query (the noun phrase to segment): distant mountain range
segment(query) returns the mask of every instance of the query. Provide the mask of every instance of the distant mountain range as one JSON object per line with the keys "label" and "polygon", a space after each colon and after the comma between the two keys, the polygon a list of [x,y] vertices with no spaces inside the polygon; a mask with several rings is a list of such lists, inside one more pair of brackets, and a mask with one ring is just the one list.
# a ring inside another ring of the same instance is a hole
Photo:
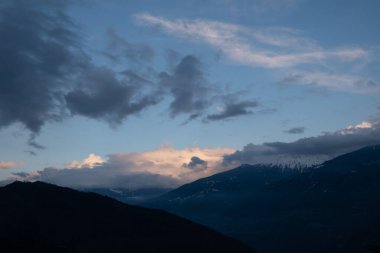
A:
{"label": "distant mountain range", "polygon": [[220,234],[210,229],[166,212],[128,205],[107,197],[92,193],[81,192],[40,182],[30,183],[15,182],[0,188],[0,252],[5,253],[46,253],[76,253],[89,252],[93,253],[150,252],[238,252],[245,253],[254,252],[254,250],[236,240]]}
{"label": "distant mountain range", "polygon": [[211,227],[226,234],[239,239],[255,247],[259,252],[266,253],[289,252],[296,253],[331,252],[335,253],[378,252],[380,243],[380,146],[371,146],[343,155],[317,166],[294,169],[271,165],[244,165],[236,169],[198,180],[174,190],[146,203],[145,206],[163,209]]}
{"label": "distant mountain range", "polygon": [[121,188],[93,188],[77,189],[86,192],[92,192],[96,193],[113,198],[125,203],[132,204],[139,204],[150,200],[158,197],[174,189],[158,188],[145,188],[139,189],[125,188]]}

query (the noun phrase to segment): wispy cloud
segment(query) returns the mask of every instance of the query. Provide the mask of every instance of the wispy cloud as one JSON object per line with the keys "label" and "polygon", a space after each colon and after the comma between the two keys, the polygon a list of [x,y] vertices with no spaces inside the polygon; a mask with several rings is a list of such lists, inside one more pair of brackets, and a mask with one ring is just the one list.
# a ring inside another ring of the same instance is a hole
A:
{"label": "wispy cloud", "polygon": [[132,63],[137,63],[151,61],[153,58],[155,53],[153,49],[149,45],[143,44],[135,44],[131,43],[126,39],[117,34],[114,30],[110,29],[107,31],[107,35],[108,43],[106,49],[103,54],[114,63],[120,63],[126,60]]}
{"label": "wispy cloud", "polygon": [[287,84],[292,84],[305,85],[317,87],[326,88],[333,90],[345,91],[353,93],[366,94],[371,94],[380,95],[380,85],[372,80],[353,75],[340,74],[319,72],[300,72],[292,73],[287,75],[281,82]]}
{"label": "wispy cloud", "polygon": [[4,161],[0,161],[0,169],[11,169],[11,168],[25,165],[25,163],[23,162],[18,162]]}
{"label": "wispy cloud", "polygon": [[221,111],[215,114],[211,114],[207,116],[206,120],[216,121],[217,120],[222,120],[230,118],[244,115],[248,115],[254,113],[249,109],[257,107],[260,105],[255,101],[241,101],[239,102],[227,102],[224,107]]}
{"label": "wispy cloud", "polygon": [[348,47],[344,45],[338,48],[324,49],[316,40],[302,36],[302,31],[286,27],[278,27],[252,28],[234,24],[201,19],[190,20],[186,19],[170,19],[145,13],[134,16],[138,23],[156,28],[168,34],[191,41],[206,44],[221,52],[234,62],[254,67],[275,69],[285,76],[282,81],[283,83],[307,85],[312,87],[316,87],[361,94],[380,94],[380,85],[368,76],[364,77],[358,72],[355,66],[366,64],[373,59],[374,51],[358,47]]}
{"label": "wispy cloud", "polygon": [[291,128],[283,132],[286,132],[284,133],[295,134],[301,134],[305,132],[305,127],[293,127],[295,128]]}
{"label": "wispy cloud", "polygon": [[303,64],[314,64],[318,62],[330,59],[351,60],[367,57],[369,52],[361,48],[346,48],[330,50],[325,50],[314,41],[310,39],[299,36],[298,31],[286,28],[273,28],[264,30],[256,29],[252,29],[242,26],[234,24],[199,19],[195,20],[180,19],[170,20],[165,18],[144,13],[136,15],[136,19],[139,23],[150,26],[156,27],[170,34],[180,37],[206,43],[227,55],[230,59],[242,64],[268,68],[278,68],[291,67]]}

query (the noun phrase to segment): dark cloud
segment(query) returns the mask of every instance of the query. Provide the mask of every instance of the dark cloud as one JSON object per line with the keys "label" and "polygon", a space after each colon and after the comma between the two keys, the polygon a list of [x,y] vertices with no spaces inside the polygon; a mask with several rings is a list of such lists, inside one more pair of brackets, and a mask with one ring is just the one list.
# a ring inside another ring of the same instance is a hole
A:
{"label": "dark cloud", "polygon": [[343,135],[339,133],[326,134],[316,137],[303,138],[294,142],[290,143],[276,142],[268,143],[264,144],[273,148],[277,151],[275,152],[280,152],[288,154],[296,154],[313,155],[317,154],[330,155],[335,155],[350,151],[369,145],[374,145],[380,143],[380,134],[379,130],[368,129],[364,129],[356,133]]}
{"label": "dark cloud", "polygon": [[201,63],[199,59],[192,55],[187,55],[176,65],[172,73],[162,72],[159,76],[161,86],[169,90],[174,99],[170,105],[170,113],[173,118],[179,114],[195,114],[205,109],[209,105],[208,96],[210,89],[208,82],[205,79]]}
{"label": "dark cloud", "polygon": [[[174,117],[180,114],[189,114],[188,119],[182,124],[186,124],[195,119],[199,118],[203,118],[203,122],[221,120],[233,117],[252,114],[251,108],[257,107],[258,103],[255,101],[244,100],[246,101],[239,101],[239,97],[240,93],[235,94],[221,95],[221,91],[217,87],[213,87],[205,78],[201,62],[198,58],[192,55],[184,56],[179,63],[175,65],[171,73],[163,72],[159,75],[161,87],[162,87],[170,92],[174,99],[170,105],[170,113],[172,117]],[[217,114],[210,114],[205,117],[203,117],[210,105],[221,99],[224,106],[224,110]],[[178,58],[177,54],[170,59],[170,63],[174,58]]]}
{"label": "dark cloud", "polygon": [[62,116],[62,93],[70,84],[70,79],[81,67],[85,58],[79,49],[79,40],[75,32],[75,28],[64,12],[66,5],[66,1],[16,1],[4,0],[0,6],[0,32],[1,36],[0,45],[0,128],[15,123],[20,123],[34,133],[38,133],[45,122],[59,120]]}
{"label": "dark cloud", "polygon": [[296,127],[289,129],[283,132],[286,132],[284,133],[295,134],[300,134],[304,133],[305,129],[305,127]]}
{"label": "dark cloud", "polygon": [[[150,74],[143,74],[134,70],[128,69],[119,73],[108,67],[96,66],[83,47],[80,30],[65,13],[70,1],[59,0],[55,1],[39,0],[34,1],[20,0],[3,0],[0,5],[0,33],[2,37],[0,41],[0,128],[19,123],[31,133],[28,143],[34,149],[45,148],[35,140],[45,123],[56,121],[60,121],[72,115],[79,115],[108,122],[112,125],[119,124],[129,116],[139,113],[145,109],[160,102],[165,95],[172,99],[170,106],[170,115],[174,117],[181,114],[187,114],[189,120],[202,117],[211,103],[215,90],[206,79],[203,67],[199,59],[191,54],[181,58],[174,51],[169,54],[169,61],[180,60],[173,64],[171,71],[163,72],[157,76],[154,70],[145,68]],[[147,45],[131,43],[111,30],[108,33],[109,43],[105,53],[107,57],[117,62],[125,60],[132,64],[149,63],[154,57],[154,50]],[[244,101],[226,104],[226,111],[219,115],[209,115],[209,120],[214,120],[251,113],[248,109],[255,106],[255,102]]]}
{"label": "dark cloud", "polygon": [[233,117],[252,114],[253,112],[248,109],[257,107],[259,104],[255,101],[240,101],[234,102],[236,101],[232,102],[226,102],[223,110],[219,113],[215,114],[211,114],[207,116],[207,120],[211,120],[213,121],[218,120],[222,120]]}
{"label": "dark cloud", "polygon": [[45,146],[44,146],[40,144],[35,141],[36,135],[36,133],[32,133],[29,138],[28,143],[28,145],[36,149],[41,149],[39,150],[45,149]]}
{"label": "dark cloud", "polygon": [[269,160],[271,157],[282,156],[287,156],[297,158],[301,157],[306,158],[319,157],[330,158],[370,145],[376,145],[380,143],[380,123],[373,123],[370,128],[358,127],[349,127],[333,133],[328,133],[315,137],[302,138],[293,142],[270,142],[259,145],[255,145],[251,143],[247,145],[241,150],[229,155],[224,156],[224,163],[251,163],[259,158],[267,157]]}
{"label": "dark cloud", "polygon": [[141,94],[143,84],[147,83],[141,77],[131,71],[123,72],[124,76],[121,80],[117,78],[111,69],[97,67],[87,72],[81,81],[82,86],[69,92],[65,97],[68,107],[72,113],[96,119],[101,119],[113,124],[120,124],[127,116],[138,113],[147,107],[155,104],[160,101],[160,96],[158,92],[154,92],[147,94]]}
{"label": "dark cloud", "polygon": [[124,59],[129,61],[132,63],[137,63],[151,61],[155,54],[153,49],[149,46],[145,44],[134,44],[129,42],[124,38],[118,35],[110,28],[107,33],[108,42],[106,50],[104,51],[104,55],[112,61],[117,63],[121,63]]}
{"label": "dark cloud", "polygon": [[199,113],[195,113],[190,115],[189,116],[181,125],[185,125],[198,118],[202,116],[202,112],[197,112]]}
{"label": "dark cloud", "polygon": [[[68,112],[92,118],[104,120],[112,124],[118,124],[129,115],[138,113],[147,107],[156,104],[160,99],[160,94],[148,79],[131,70],[126,70],[121,73],[117,73],[106,67],[95,66],[90,56],[84,53],[79,30],[72,21],[65,13],[69,1],[48,1],[40,0],[32,1],[20,0],[16,1],[6,0],[0,6],[0,33],[3,37],[0,41],[0,128],[16,123],[21,123],[31,134],[28,143],[32,148],[43,149],[35,140],[44,124],[51,121],[59,121],[69,116]],[[154,55],[154,51],[149,47],[145,45],[132,44],[110,31],[109,35],[110,41],[108,54],[126,58],[131,62],[150,61]]]}
{"label": "dark cloud", "polygon": [[191,169],[207,169],[207,162],[196,156],[192,156],[194,157],[191,157],[191,161],[187,164],[183,164],[183,167]]}
{"label": "dark cloud", "polygon": [[19,177],[24,178],[25,178],[29,176],[31,174],[24,172],[15,172],[11,174],[17,176]]}

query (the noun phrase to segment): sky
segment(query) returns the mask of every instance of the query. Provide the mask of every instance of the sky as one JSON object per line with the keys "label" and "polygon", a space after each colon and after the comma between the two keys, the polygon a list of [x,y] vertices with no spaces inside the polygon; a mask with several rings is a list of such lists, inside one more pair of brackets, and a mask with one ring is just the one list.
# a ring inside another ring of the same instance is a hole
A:
{"label": "sky", "polygon": [[355,1],[351,0],[214,0],[164,1],[142,0],[136,1],[4,0],[0,5],[0,157],[0,180],[41,180],[74,187],[172,187],[247,163],[281,163],[314,164],[355,149],[380,143],[380,70],[380,35],[378,31],[380,2],[376,0]]}

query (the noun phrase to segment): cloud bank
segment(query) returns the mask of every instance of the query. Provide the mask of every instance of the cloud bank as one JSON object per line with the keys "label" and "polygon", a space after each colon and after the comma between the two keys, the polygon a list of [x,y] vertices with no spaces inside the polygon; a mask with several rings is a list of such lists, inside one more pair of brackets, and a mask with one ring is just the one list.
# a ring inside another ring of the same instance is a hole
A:
{"label": "cloud bank", "polygon": [[106,187],[115,187],[136,189],[157,187],[166,188],[173,188],[200,178],[219,172],[226,170],[231,167],[221,165],[223,155],[233,153],[235,150],[222,148],[195,148],[175,149],[169,146],[165,146],[149,151],[143,152],[110,154],[106,160],[94,154],[90,154],[87,158],[82,161],[73,161],[66,164],[66,168],[47,168],[31,173],[14,173],[14,179],[25,180],[39,180],[70,187],[79,188]]}
{"label": "cloud bank", "polygon": [[368,122],[366,121],[354,126],[349,126],[333,133],[326,133],[320,136],[303,138],[293,142],[270,142],[257,145],[250,143],[246,145],[243,149],[231,154],[224,156],[224,164],[243,164],[266,163],[276,163],[297,161],[301,163],[312,164],[317,164],[326,160],[351,151],[367,146],[380,144],[380,121]]}
{"label": "cloud bank", "polygon": [[[9,178],[7,182],[11,180],[40,180],[60,185],[78,188],[115,187],[135,189],[160,187],[165,188],[174,188],[201,178],[237,167],[242,164],[262,164],[283,165],[295,168],[316,165],[342,154],[367,146],[380,144],[380,121],[363,121],[356,125],[346,127],[338,131],[314,137],[302,138],[292,142],[269,142],[261,144],[248,143],[241,151],[225,148],[198,148],[200,147],[177,149],[166,145],[150,151],[128,153],[124,152],[109,155],[107,160],[92,153],[85,159],[81,161],[73,161],[66,164],[65,168],[47,168],[30,173],[21,172],[13,173],[13,177]],[[12,164],[3,163],[4,168]]]}

